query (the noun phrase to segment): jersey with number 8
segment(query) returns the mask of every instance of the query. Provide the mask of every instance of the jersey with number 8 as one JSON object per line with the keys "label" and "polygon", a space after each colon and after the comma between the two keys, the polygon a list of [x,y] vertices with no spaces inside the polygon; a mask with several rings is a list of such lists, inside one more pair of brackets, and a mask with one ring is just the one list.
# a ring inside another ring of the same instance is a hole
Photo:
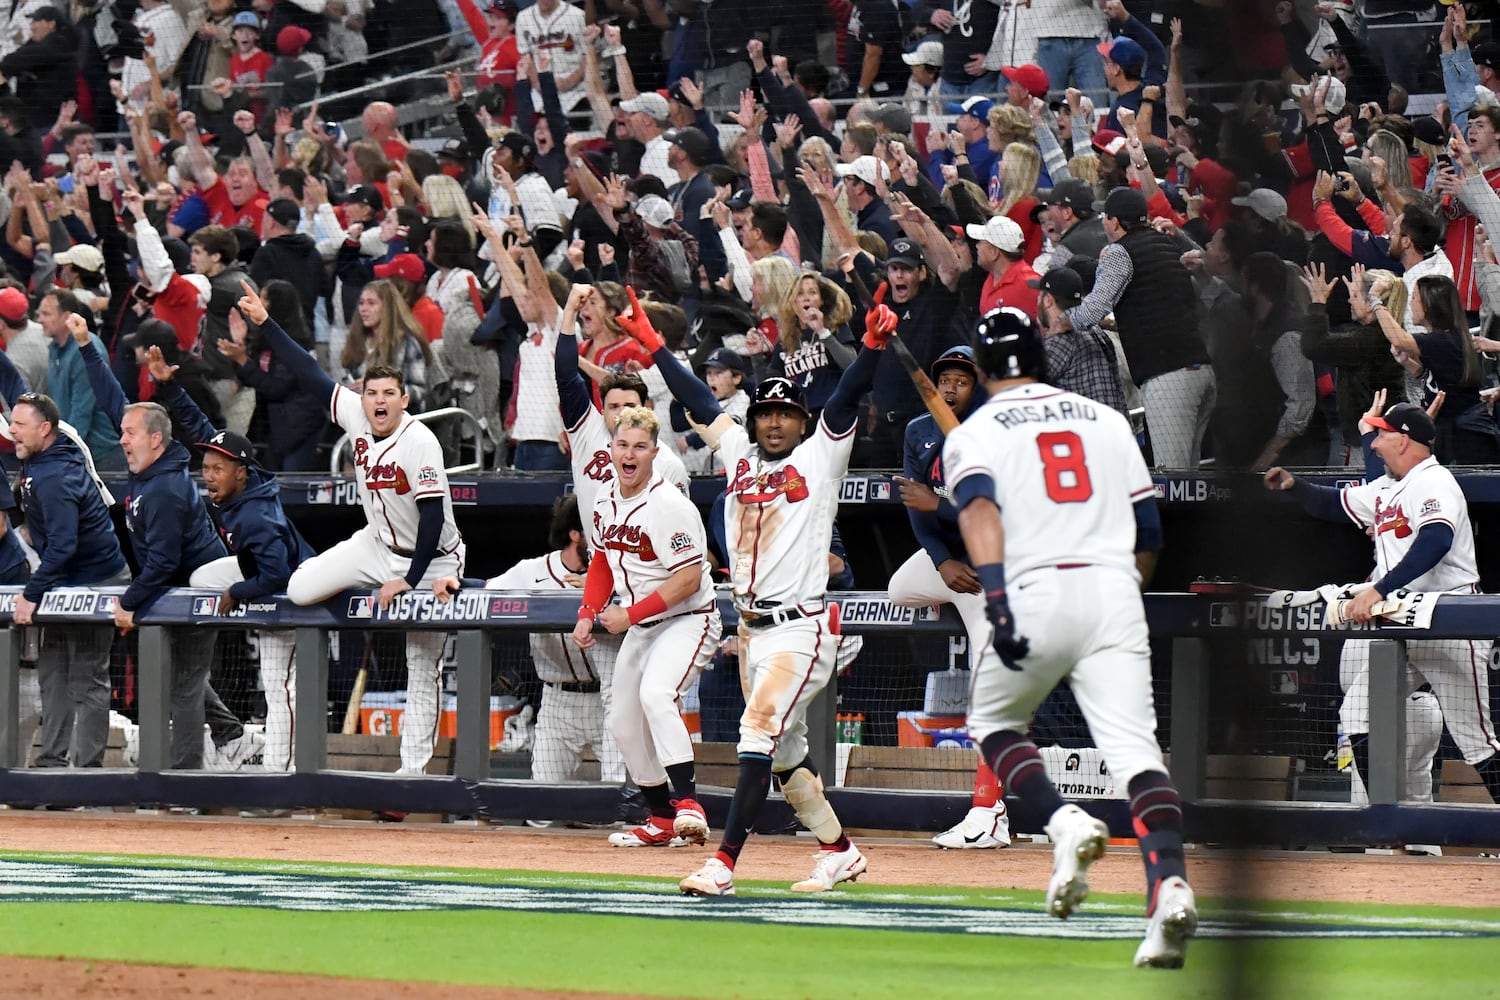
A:
{"label": "jersey with number 8", "polygon": [[1112,408],[1042,383],[1019,385],[994,395],[945,440],[944,463],[951,489],[970,476],[983,473],[993,480],[1006,534],[1004,544],[1006,575],[1011,580],[1030,570],[1048,566],[1088,564],[1119,568],[1140,581],[1135,558],[1136,525],[1133,504],[1154,494],[1154,486],[1128,421]]}

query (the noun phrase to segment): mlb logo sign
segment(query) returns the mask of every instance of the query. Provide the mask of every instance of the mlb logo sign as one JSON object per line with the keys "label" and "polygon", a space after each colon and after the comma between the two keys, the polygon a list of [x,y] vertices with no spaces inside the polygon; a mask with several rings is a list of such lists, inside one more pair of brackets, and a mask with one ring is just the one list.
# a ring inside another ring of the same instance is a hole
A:
{"label": "mlb logo sign", "polygon": [[935,606],[927,606],[919,609],[917,613],[917,621],[930,622],[939,621],[941,616],[941,611],[939,607]]}
{"label": "mlb logo sign", "polygon": [[118,598],[114,595],[99,595],[98,611],[102,614],[113,615],[118,603]]}
{"label": "mlb logo sign", "polygon": [[215,615],[217,607],[217,598],[211,597],[195,597],[193,603],[193,614],[196,616],[211,616]]}
{"label": "mlb logo sign", "polygon": [[1239,622],[1238,610],[1233,603],[1215,603],[1210,606],[1209,615],[1209,626],[1216,628],[1232,628],[1237,626]]}
{"label": "mlb logo sign", "polygon": [[891,496],[891,484],[887,481],[872,481],[869,488],[869,496],[871,500],[878,501],[888,501]]}
{"label": "mlb logo sign", "polygon": [[356,597],[350,599],[347,611],[347,617],[351,619],[370,619],[372,615],[372,599],[368,597]]}

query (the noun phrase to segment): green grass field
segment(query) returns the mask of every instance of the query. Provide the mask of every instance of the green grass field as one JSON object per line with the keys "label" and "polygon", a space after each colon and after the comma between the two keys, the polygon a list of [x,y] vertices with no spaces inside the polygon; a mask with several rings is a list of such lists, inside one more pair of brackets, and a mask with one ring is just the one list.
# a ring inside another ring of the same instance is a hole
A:
{"label": "green grass field", "polygon": [[[1244,977],[1256,996],[1284,998],[1500,997],[1500,910],[1336,904],[1262,904],[1253,915],[1200,900],[1204,928],[1183,972],[1141,971],[1129,966],[1141,928],[1139,896],[1092,896],[1083,913],[1065,924],[1045,917],[1037,892],[856,885],[828,896],[796,897],[781,883],[746,883],[734,900],[684,900],[669,880],[575,874],[88,855],[0,853],[0,919],[0,953],[422,981],[667,996],[774,998],[960,997],[990,993],[1014,999],[1076,996],[1162,999],[1231,996],[1233,977]],[[1235,926],[1253,926],[1258,937],[1223,938]]]}

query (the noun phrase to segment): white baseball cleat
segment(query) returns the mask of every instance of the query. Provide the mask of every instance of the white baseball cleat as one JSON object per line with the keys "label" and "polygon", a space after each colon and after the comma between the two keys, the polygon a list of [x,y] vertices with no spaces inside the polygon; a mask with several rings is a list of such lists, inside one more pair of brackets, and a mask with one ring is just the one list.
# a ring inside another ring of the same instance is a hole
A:
{"label": "white baseball cleat", "polygon": [[676,847],[684,846],[688,842],[675,836],[671,828],[657,824],[657,817],[650,817],[645,824],[627,831],[611,833],[608,839],[610,844],[617,847],[661,847],[665,846]]}
{"label": "white baseball cleat", "polygon": [[1108,830],[1104,823],[1091,817],[1076,805],[1068,804],[1057,811],[1046,825],[1045,832],[1054,844],[1054,866],[1046,897],[1048,912],[1060,919],[1067,919],[1088,894],[1086,871],[1089,866],[1103,856],[1108,843]]}
{"label": "white baseball cleat", "polygon": [[933,837],[932,841],[937,847],[947,849],[984,849],[1005,848],[1011,845],[1008,824],[1008,815],[1004,804],[998,803],[992,807],[975,806],[971,808],[963,820],[952,828]]}
{"label": "white baseball cleat", "polygon": [[687,799],[673,800],[672,804],[676,811],[673,826],[673,832],[676,838],[688,843],[699,845],[706,843],[709,827],[704,810],[695,799]]}
{"label": "white baseball cleat", "polygon": [[710,857],[698,871],[683,879],[679,884],[680,891],[686,895],[703,897],[716,896],[731,896],[735,894],[732,870],[716,857]]}
{"label": "white baseball cleat", "polygon": [[815,855],[817,862],[810,877],[794,884],[789,888],[798,892],[821,892],[830,890],[839,883],[846,881],[855,881],[867,869],[867,859],[852,843],[847,851],[821,850]]}
{"label": "white baseball cleat", "polygon": [[214,769],[229,771],[238,771],[250,764],[258,764],[262,762],[265,743],[263,736],[246,726],[240,736],[224,744],[217,750],[219,767]]}
{"label": "white baseball cleat", "polygon": [[1174,876],[1166,879],[1158,886],[1154,911],[1150,917],[1146,935],[1135,956],[1134,963],[1135,967],[1168,968],[1179,968],[1183,966],[1187,941],[1196,931],[1198,922],[1193,891],[1182,877]]}

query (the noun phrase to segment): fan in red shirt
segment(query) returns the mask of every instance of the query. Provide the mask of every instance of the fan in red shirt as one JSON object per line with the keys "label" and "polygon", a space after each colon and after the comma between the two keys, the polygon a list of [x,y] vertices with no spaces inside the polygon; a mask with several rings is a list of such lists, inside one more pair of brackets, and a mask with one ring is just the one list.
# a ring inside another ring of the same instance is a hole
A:
{"label": "fan in red shirt", "polygon": [[982,225],[970,224],[965,228],[966,236],[976,241],[978,266],[988,273],[980,293],[980,311],[982,315],[1005,306],[1018,308],[1035,320],[1039,292],[1026,284],[1039,275],[1024,258],[1025,237],[1020,226],[1014,220],[998,214]]}
{"label": "fan in red shirt", "polygon": [[242,225],[255,233],[260,233],[262,220],[270,196],[258,186],[252,162],[246,156],[232,160],[222,179],[215,171],[212,158],[202,144],[193,112],[182,112],[179,116],[194,178],[200,189],[200,196],[209,208],[208,224],[231,228]]}
{"label": "fan in red shirt", "polygon": [[[583,334],[578,343],[578,349],[582,362],[581,367],[593,377],[589,369],[590,365],[603,371],[625,371],[630,362],[636,362],[641,368],[653,366],[655,360],[619,323],[616,317],[623,312],[628,304],[624,289],[618,284],[606,281],[596,283],[595,292],[578,312],[578,320]],[[594,392],[597,398],[597,377]]]}
{"label": "fan in red shirt", "polygon": [[264,84],[274,63],[274,56],[259,47],[262,29],[258,16],[251,11],[242,11],[236,15],[232,23],[231,37],[235,46],[230,61],[230,81],[236,85],[248,88],[252,100],[249,108],[259,118],[265,111],[266,99],[259,85]]}
{"label": "fan in red shirt", "polygon": [[401,253],[380,264],[374,265],[373,272],[377,279],[392,279],[409,306],[413,315],[423,327],[427,342],[432,343],[442,339],[445,313],[425,292],[427,276],[424,264],[416,254]]}
{"label": "fan in red shirt", "polygon": [[[409,145],[398,129],[399,119],[397,109],[388,102],[376,101],[367,106],[361,116],[361,123],[367,140],[378,144],[386,159],[392,162],[405,160]],[[384,178],[367,178],[367,182],[374,182]]]}
{"label": "fan in red shirt", "polygon": [[[476,38],[485,39],[476,69],[476,84],[477,88],[498,87],[509,97],[516,81],[516,70],[519,58],[515,28],[515,23],[519,10],[513,0],[482,0],[477,4],[472,0],[459,0],[459,6]],[[496,119],[502,124],[510,124],[511,116],[508,105],[505,113]]]}

